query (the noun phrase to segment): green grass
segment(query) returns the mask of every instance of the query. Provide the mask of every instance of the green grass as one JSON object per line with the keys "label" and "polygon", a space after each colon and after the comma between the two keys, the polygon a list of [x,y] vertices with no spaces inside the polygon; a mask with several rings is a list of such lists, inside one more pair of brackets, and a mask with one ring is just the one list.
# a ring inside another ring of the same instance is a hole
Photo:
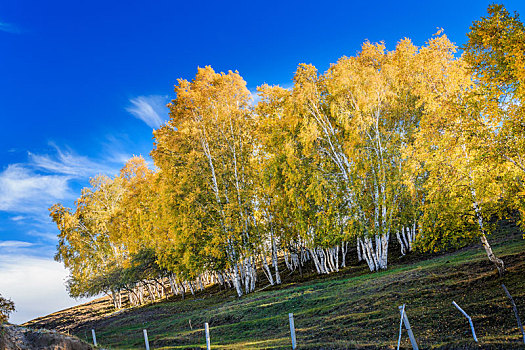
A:
{"label": "green grass", "polygon": [[[369,348],[394,349],[397,341],[400,314],[397,306],[404,304],[416,338],[421,348],[460,349],[480,348],[495,349],[524,348],[510,304],[501,287],[501,283],[505,284],[514,298],[522,317],[525,318],[525,241],[519,234],[507,234],[494,245],[495,254],[504,259],[509,272],[500,279],[479,244],[455,252],[429,258],[420,255],[394,261],[386,271],[370,274],[363,265],[349,267],[339,273],[321,277],[308,274],[299,282],[288,282],[280,287],[274,287],[239,298],[235,297],[232,291],[221,292],[216,289],[183,300],[167,301],[110,314],[107,307],[84,312],[74,308],[64,312],[77,313],[75,326],[67,325],[59,320],[65,314],[55,313],[55,319],[36,322],[33,326],[46,325],[66,329],[83,339],[90,340],[90,329],[95,327],[100,345],[110,349],[144,349],[142,329],[147,328],[151,349],[172,349],[205,348],[204,323],[209,322],[213,349],[286,349],[291,347],[287,313],[294,312],[298,349],[365,349]],[[467,320],[451,304],[454,299],[473,319],[480,345],[473,342]],[[404,330],[402,346],[409,349],[408,338]]]}

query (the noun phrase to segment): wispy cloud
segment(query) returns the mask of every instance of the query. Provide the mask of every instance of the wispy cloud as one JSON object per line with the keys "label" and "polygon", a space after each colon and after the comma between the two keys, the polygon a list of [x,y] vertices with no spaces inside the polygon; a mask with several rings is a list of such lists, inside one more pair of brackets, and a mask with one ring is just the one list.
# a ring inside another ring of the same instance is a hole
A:
{"label": "wispy cloud", "polygon": [[[56,244],[58,231],[54,232],[49,232],[50,230],[49,225],[48,225],[50,220],[48,216],[45,218],[49,220],[45,224],[41,224],[37,223],[37,224],[32,226],[39,227],[41,228],[39,229],[34,229],[27,231],[27,236],[38,238],[40,242],[44,243],[51,242],[55,244]],[[57,227],[53,224],[50,225],[54,229]]]}
{"label": "wispy cloud", "polygon": [[[51,154],[39,154],[28,152],[28,161],[24,163],[9,164],[6,169],[0,172],[0,211],[26,215],[26,217],[16,216],[10,219],[17,222],[26,219],[41,223],[48,222],[47,209],[52,204],[66,199],[71,200],[79,194],[74,193],[70,185],[72,181],[83,182],[98,174],[115,175],[123,165],[125,156],[121,155],[117,160],[112,153],[104,159],[94,159],[77,154],[70,150],[64,150],[53,144],[55,152]],[[42,214],[46,219],[41,219]]]}
{"label": "wispy cloud", "polygon": [[4,211],[24,213],[32,212],[36,206],[38,207],[45,203],[49,203],[66,198],[69,192],[68,182],[70,178],[67,176],[38,174],[20,164],[10,164],[4,171],[0,173],[0,210]]}
{"label": "wispy cloud", "polygon": [[157,128],[165,122],[168,118],[168,109],[166,108],[167,98],[166,96],[153,95],[149,96],[141,96],[130,99],[131,106],[127,107],[126,110],[134,116],[142,121],[152,128]]}
{"label": "wispy cloud", "polygon": [[72,176],[78,178],[84,178],[99,174],[111,174],[116,173],[117,169],[104,161],[97,162],[85,156],[78,155],[71,151],[64,151],[52,143],[52,145],[56,151],[55,155],[44,154],[40,155],[29,152],[30,165],[36,168],[52,173]]}
{"label": "wispy cloud", "polygon": [[15,26],[12,24],[0,21],[0,31],[6,32],[14,34],[19,34],[20,32],[19,28]]}
{"label": "wispy cloud", "polygon": [[108,155],[108,161],[110,161],[117,164],[121,164],[122,166],[133,156],[130,154],[116,151]]}
{"label": "wispy cloud", "polygon": [[0,241],[0,247],[5,248],[16,248],[29,247],[33,245],[33,243],[22,241],[9,240],[7,241]]}
{"label": "wispy cloud", "polygon": [[[8,256],[29,256],[29,255],[41,258],[46,258],[51,259],[54,255],[54,248],[44,243],[40,242],[33,242],[29,239],[20,240],[18,239],[14,239],[12,240],[0,240],[0,263],[3,257],[4,258]],[[0,280],[0,294],[1,290],[2,283]],[[56,234],[55,236],[55,242],[56,240]]]}

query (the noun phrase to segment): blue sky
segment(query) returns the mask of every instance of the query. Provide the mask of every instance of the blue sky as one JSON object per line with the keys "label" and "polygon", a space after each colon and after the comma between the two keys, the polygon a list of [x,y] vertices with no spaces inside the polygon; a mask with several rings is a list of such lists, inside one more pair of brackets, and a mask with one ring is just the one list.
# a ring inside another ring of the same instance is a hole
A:
{"label": "blue sky", "polygon": [[[298,63],[313,63],[321,72],[343,55],[354,55],[364,40],[385,41],[389,49],[393,49],[398,40],[407,36],[420,46],[441,26],[456,44],[463,44],[472,21],[485,15],[489,1],[320,1],[248,1],[236,2],[126,1],[17,1],[0,1],[0,294],[13,298],[19,310],[12,318],[12,322],[22,322],[79,302],[67,297],[63,281],[67,273],[59,264],[52,261],[57,231],[49,219],[47,208],[58,201],[70,207],[91,176],[101,173],[113,175],[133,153],[147,156],[152,147],[152,129],[168,117],[165,105],[173,97],[173,86],[178,78],[192,79],[198,66],[210,65],[217,71],[238,70],[252,90],[264,83],[289,86]],[[525,1],[502,1],[508,9],[525,15]]]}

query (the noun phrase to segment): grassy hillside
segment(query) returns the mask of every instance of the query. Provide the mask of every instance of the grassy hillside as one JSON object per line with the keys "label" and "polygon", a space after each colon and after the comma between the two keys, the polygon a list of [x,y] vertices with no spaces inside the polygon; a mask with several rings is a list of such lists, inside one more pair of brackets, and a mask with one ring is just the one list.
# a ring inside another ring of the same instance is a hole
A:
{"label": "grassy hillside", "polygon": [[[396,348],[399,323],[398,306],[404,303],[416,338],[421,348],[459,349],[495,349],[524,348],[510,304],[501,287],[501,283],[505,284],[515,300],[521,316],[525,320],[525,241],[519,232],[492,237],[494,252],[503,258],[508,268],[507,276],[500,279],[479,244],[459,251],[429,258],[415,255],[393,262],[387,271],[370,274],[364,265],[350,267],[337,274],[322,277],[306,274],[292,282],[289,275],[284,286],[268,288],[238,299],[230,291],[220,291],[214,288],[183,300],[178,299],[116,312],[112,311],[107,300],[103,299],[32,321],[29,325],[68,331],[84,339],[90,340],[90,328],[96,328],[98,341],[104,348],[119,349],[144,349],[142,329],[147,328],[152,349],[172,349],[205,348],[203,324],[209,322],[213,349],[239,349],[290,348],[288,313],[294,312],[298,349]],[[480,345],[473,342],[467,320],[451,304],[454,299],[473,319]],[[402,346],[409,348],[408,338],[404,330]]]}

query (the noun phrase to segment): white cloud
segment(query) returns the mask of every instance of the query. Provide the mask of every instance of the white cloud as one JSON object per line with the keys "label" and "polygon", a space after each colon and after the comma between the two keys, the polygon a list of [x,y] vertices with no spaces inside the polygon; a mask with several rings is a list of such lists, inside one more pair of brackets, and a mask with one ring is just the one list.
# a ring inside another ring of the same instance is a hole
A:
{"label": "white cloud", "polygon": [[0,22],[0,31],[2,31],[14,34],[19,34],[20,32],[20,30],[15,26],[11,24],[3,22]]}
{"label": "white cloud", "polygon": [[[108,143],[103,145],[102,156],[90,157],[78,154],[66,147],[61,147],[51,144],[54,150],[46,153],[38,152],[28,153],[26,161],[0,167],[0,210],[8,213],[5,218],[9,225],[4,224],[0,228],[0,294],[15,301],[17,312],[11,316],[10,322],[21,323],[80,303],[68,296],[64,283],[69,273],[62,265],[53,261],[58,230],[49,217],[47,208],[58,201],[69,206],[78,195],[77,187],[87,185],[88,178],[98,174],[115,175],[129,158],[127,151],[132,142],[123,135],[122,140],[108,137]],[[6,226],[8,231],[1,229]]]}
{"label": "white cloud", "polygon": [[[49,216],[46,215],[46,221],[44,225],[40,224],[41,228],[42,229],[35,230],[37,229],[27,231],[27,235],[33,237],[41,238],[45,241],[52,242],[56,244],[57,240],[57,235],[58,231],[54,232],[50,232],[45,230],[49,230],[50,227],[54,229],[56,229],[56,225],[54,223],[50,224],[51,220],[50,220]],[[38,226],[38,222],[33,225],[34,226]],[[47,210],[46,213],[47,215]]]}
{"label": "white cloud", "polygon": [[54,250],[46,248],[40,244],[35,243],[26,241],[18,240],[0,240],[0,257],[4,255],[31,255],[37,252],[41,257],[43,253],[44,254],[48,254],[50,256],[54,254]]}
{"label": "white cloud", "polygon": [[[15,214],[24,214],[11,217],[10,221],[36,226],[40,226],[38,230],[46,230],[50,222],[47,209],[56,202],[71,201],[79,195],[70,187],[76,183],[87,181],[91,177],[100,174],[112,176],[117,174],[127,159],[123,153],[108,153],[104,159],[94,159],[77,154],[69,150],[64,150],[55,145],[51,144],[55,149],[55,154],[37,154],[28,152],[28,161],[24,163],[9,164],[0,174],[0,211],[9,212]],[[50,237],[46,234],[37,236],[44,238]]]}
{"label": "white cloud", "polygon": [[110,153],[108,160],[109,160],[114,163],[121,164],[122,166],[133,156],[131,155],[126,153],[114,152],[111,155]]}
{"label": "white cloud", "polygon": [[84,156],[78,155],[70,151],[63,151],[57,146],[52,144],[56,151],[56,156],[52,156],[48,154],[39,155],[29,152],[30,165],[41,170],[53,173],[68,175],[78,178],[86,178],[101,173],[108,174],[112,174],[117,171],[115,168],[101,162],[96,162]]}
{"label": "white cloud", "polygon": [[39,207],[43,205],[51,204],[55,201],[67,198],[70,190],[68,184],[69,176],[59,175],[44,175],[38,174],[20,164],[10,164],[4,171],[0,173],[0,210],[5,211],[23,213],[32,212],[36,206]]}
{"label": "white cloud", "polygon": [[168,118],[168,109],[166,108],[167,98],[166,96],[153,95],[149,96],[141,96],[130,99],[132,106],[126,108],[127,111],[137,118],[141,120],[149,126],[155,129],[164,123]]}
{"label": "white cloud", "polygon": [[[114,142],[108,144],[100,157],[89,157],[77,154],[68,148],[53,145],[54,151],[46,153],[28,153],[27,161],[0,167],[0,210],[8,213],[5,219],[10,221],[7,226],[8,234],[4,237],[4,232],[0,230],[0,294],[13,300],[17,308],[17,312],[11,316],[10,322],[20,323],[80,303],[68,296],[64,283],[68,273],[62,265],[51,260],[55,250],[57,228],[50,220],[47,208],[58,201],[66,205],[71,203],[80,194],[75,190],[80,185],[87,185],[88,178],[98,174],[116,175],[128,157],[125,148],[129,147],[130,142]],[[23,229],[11,231],[13,227]]]}
{"label": "white cloud", "polygon": [[10,240],[6,241],[0,241],[0,247],[5,248],[18,248],[29,247],[33,245],[33,243],[23,241],[19,241]]}
{"label": "white cloud", "polygon": [[5,297],[10,298],[15,304],[17,310],[10,318],[10,322],[19,324],[28,321],[37,317],[46,315],[59,310],[76,305],[87,300],[74,300],[68,296],[64,283],[68,275],[67,270],[60,264],[49,258],[38,257],[26,255],[11,254],[0,254],[0,294]]}

